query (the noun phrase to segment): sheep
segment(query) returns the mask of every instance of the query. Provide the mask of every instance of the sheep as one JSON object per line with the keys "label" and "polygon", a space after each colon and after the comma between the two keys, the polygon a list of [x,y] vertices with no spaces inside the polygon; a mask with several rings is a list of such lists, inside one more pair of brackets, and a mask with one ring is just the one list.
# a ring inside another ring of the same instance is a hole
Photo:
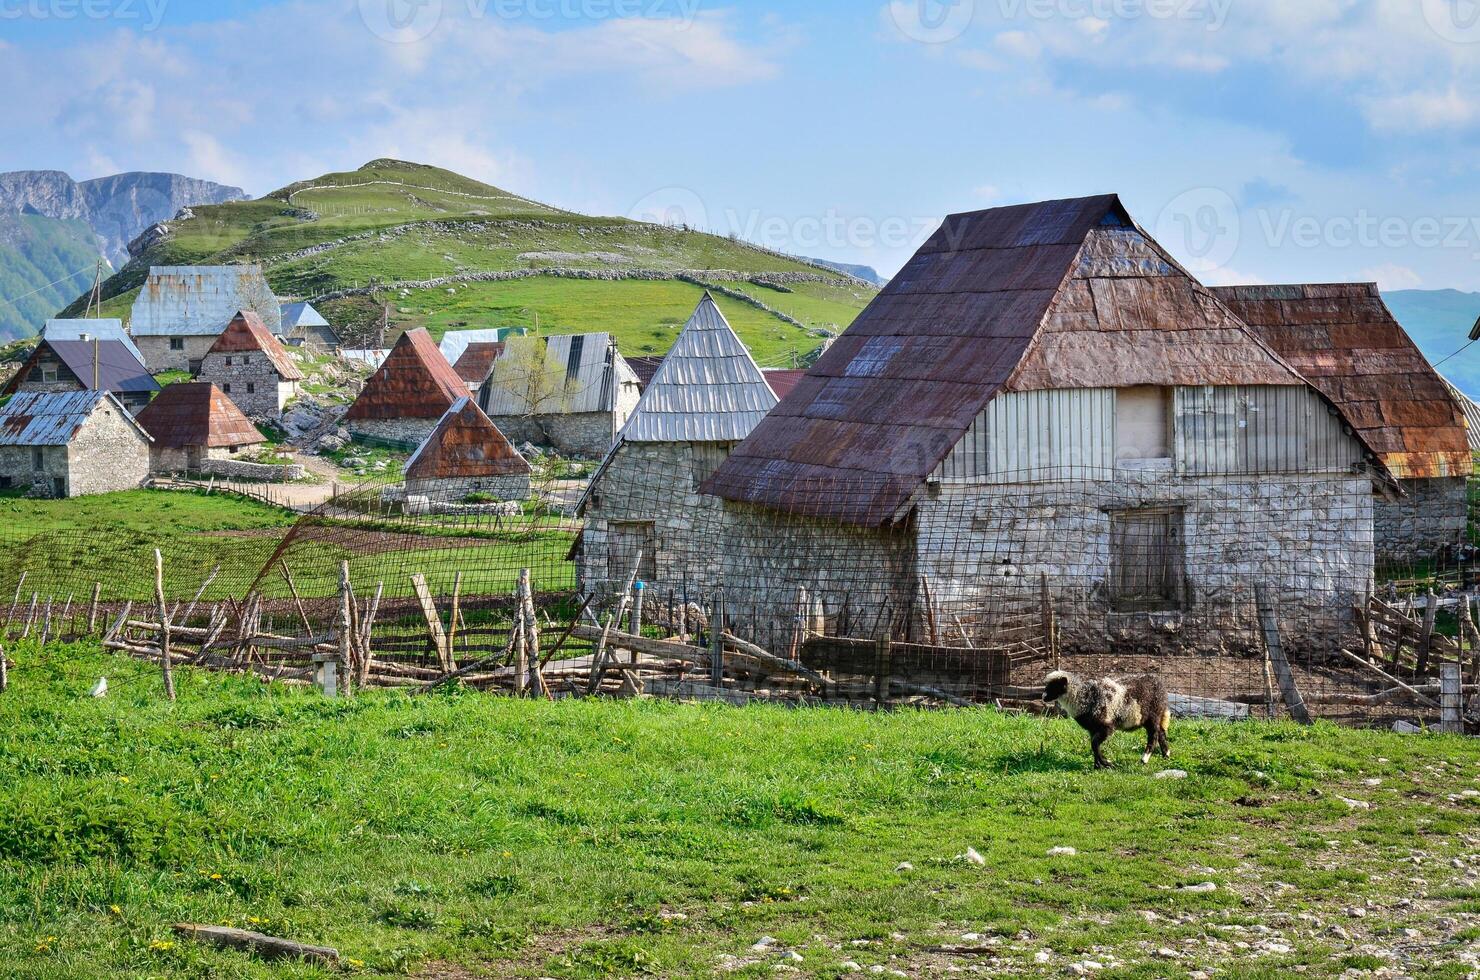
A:
{"label": "sheep", "polygon": [[1143,727],[1147,734],[1147,745],[1142,757],[1143,766],[1149,761],[1153,751],[1159,750],[1164,758],[1171,758],[1167,735],[1170,719],[1167,691],[1160,678],[1154,675],[1145,675],[1087,680],[1065,671],[1054,671],[1046,677],[1042,701],[1057,704],[1089,733],[1096,768],[1113,768],[1102,752],[1102,744],[1116,731],[1131,731]]}

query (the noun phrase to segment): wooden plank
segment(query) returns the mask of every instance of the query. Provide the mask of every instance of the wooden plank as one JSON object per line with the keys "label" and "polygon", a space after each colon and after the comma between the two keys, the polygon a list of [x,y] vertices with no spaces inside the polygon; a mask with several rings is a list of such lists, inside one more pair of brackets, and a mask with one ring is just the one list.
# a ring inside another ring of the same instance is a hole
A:
{"label": "wooden plank", "polygon": [[1282,647],[1275,610],[1269,599],[1265,586],[1261,582],[1256,588],[1258,616],[1267,651],[1287,708],[1292,718],[1301,724],[1311,724],[1313,720],[1296,686],[1293,674]]}
{"label": "wooden plank", "polygon": [[176,698],[172,669],[170,645],[170,625],[163,590],[163,564],[161,551],[157,547],[154,551],[155,565],[155,585],[156,605],[160,620],[160,660],[162,668],[165,691],[169,700],[173,702]]}
{"label": "wooden plank", "polygon": [[1346,650],[1339,650],[1340,654],[1347,659],[1376,674],[1385,680],[1412,694],[1422,702],[1432,707],[1439,707],[1438,703],[1397,678],[1386,672],[1374,664],[1368,662]]}
{"label": "wooden plank", "polygon": [[423,574],[419,572],[411,575],[410,580],[419,603],[442,668],[449,673],[457,669],[451,662],[450,652],[447,648],[447,636],[432,598]]}
{"label": "wooden plank", "polygon": [[251,952],[266,959],[298,959],[331,964],[339,962],[340,955],[335,948],[310,945],[264,934],[230,927],[187,923],[177,923],[172,927],[177,934],[205,944]]}

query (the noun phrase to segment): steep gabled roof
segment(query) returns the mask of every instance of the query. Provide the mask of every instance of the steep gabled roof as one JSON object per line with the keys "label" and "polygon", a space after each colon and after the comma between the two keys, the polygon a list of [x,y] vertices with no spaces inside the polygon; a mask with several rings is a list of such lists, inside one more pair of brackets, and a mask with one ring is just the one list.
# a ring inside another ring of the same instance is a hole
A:
{"label": "steep gabled roof", "polygon": [[142,363],[144,358],[131,337],[124,329],[121,320],[105,318],[95,319],[52,319],[47,321],[40,334],[39,339],[54,340],[79,340],[84,337],[108,340],[117,340],[125,344],[133,355]]}
{"label": "steep gabled roof", "polygon": [[494,361],[489,375],[479,392],[480,404],[490,416],[588,413],[613,411],[620,388],[627,384],[637,385],[637,378],[606,333],[538,337],[508,337],[503,355]]}
{"label": "steep gabled roof", "polygon": [[210,354],[248,354],[261,351],[284,381],[300,381],[304,377],[282,345],[256,313],[249,311],[238,311],[210,349]]}
{"label": "steep gabled roof", "polygon": [[389,354],[367,381],[359,396],[346,414],[347,420],[398,419],[439,419],[456,403],[468,394],[467,387],[443,356],[425,329],[418,328],[402,334]]}
{"label": "steep gabled roof", "polygon": [[32,369],[47,351],[52,352],[79,380],[85,388],[92,388],[95,376],[100,390],[118,393],[155,392],[160,387],[144,365],[124,343],[118,340],[102,340],[92,341],[47,339],[40,342],[25,363],[4,388],[4,393],[14,392],[27,380]]}
{"label": "steep gabled roof", "polygon": [[460,330],[450,330],[444,333],[438,347],[449,362],[455,364],[470,345],[477,343],[501,343],[510,336],[524,335],[527,331],[521,327],[506,327]]}
{"label": "steep gabled roof", "polygon": [[454,369],[461,379],[470,386],[481,384],[487,376],[493,363],[503,352],[505,345],[501,342],[475,342],[467,345],[454,364]]}
{"label": "steep gabled roof", "polygon": [[1451,396],[1445,383],[1387,308],[1375,284],[1325,284],[1223,287],[1212,291],[1338,408],[1397,479],[1469,475],[1473,467],[1462,406]]}
{"label": "steep gabled roof", "polygon": [[133,305],[130,326],[133,336],[213,336],[219,334],[238,311],[249,310],[260,315],[270,332],[280,332],[280,307],[259,266],[253,265],[152,267]]}
{"label": "steep gabled roof", "polygon": [[1109,195],[993,209],[951,216],[707,482],[704,489],[725,498],[868,526],[882,525],[902,515],[921,486],[999,391],[1139,385],[1297,385],[1304,381],[1135,224],[1117,197]]}
{"label": "steep gabled roof", "polygon": [[404,470],[405,477],[412,480],[477,478],[530,474],[530,466],[489,418],[467,397],[462,397],[450,408],[408,461]]}
{"label": "steep gabled roof", "polygon": [[156,445],[169,448],[205,447],[218,448],[258,444],[267,441],[250,421],[222,391],[211,383],[193,382],[167,385],[137,417],[138,422],[153,438]]}
{"label": "steep gabled roof", "polygon": [[707,291],[659,367],[620,433],[616,442],[736,442],[743,440],[778,401],[762,373]]}
{"label": "steep gabled roof", "polygon": [[301,327],[326,327],[331,325],[309,302],[293,302],[280,305],[280,335],[286,335],[296,328]]}
{"label": "steep gabled roof", "polygon": [[0,410],[0,446],[22,446],[47,447],[68,445],[91,416],[104,401],[110,401],[120,414],[149,442],[150,436],[114,397],[106,391],[87,390],[62,393],[33,392],[17,394]]}

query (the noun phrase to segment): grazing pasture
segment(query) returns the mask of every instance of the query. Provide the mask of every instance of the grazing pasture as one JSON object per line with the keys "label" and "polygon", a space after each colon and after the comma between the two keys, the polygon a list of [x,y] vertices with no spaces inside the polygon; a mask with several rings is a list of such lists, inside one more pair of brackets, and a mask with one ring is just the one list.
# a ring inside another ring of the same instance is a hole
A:
{"label": "grazing pasture", "polygon": [[[225,923],[340,949],[351,975],[443,977],[773,976],[776,965],[828,979],[879,966],[888,975],[1062,975],[1076,970],[1110,977],[1339,975],[1352,968],[1448,978],[1473,974],[1480,945],[1480,744],[1472,740],[1290,725],[1173,725],[1171,762],[1138,765],[1138,739],[1118,735],[1108,746],[1117,771],[1093,772],[1083,733],[1072,722],[978,710],[872,713],[649,701],[517,700],[452,691],[426,698],[377,689],[345,701],[239,676],[176,668],[177,703],[163,701],[157,666],[74,647],[19,645],[0,716],[0,975],[50,980],[89,977],[319,977],[332,971],[197,946],[171,933],[171,922]],[[99,676],[109,677],[107,698],[86,696]],[[1155,778],[1172,765],[1186,778]]]}

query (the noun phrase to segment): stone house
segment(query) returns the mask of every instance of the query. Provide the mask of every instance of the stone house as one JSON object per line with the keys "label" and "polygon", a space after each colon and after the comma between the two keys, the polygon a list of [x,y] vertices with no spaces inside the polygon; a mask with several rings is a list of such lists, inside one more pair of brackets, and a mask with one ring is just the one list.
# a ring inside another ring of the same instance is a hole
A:
{"label": "stone house", "polygon": [[242,310],[256,313],[272,334],[280,331],[281,309],[259,266],[253,265],[152,267],[132,307],[130,331],[151,373],[173,370],[197,373],[207,352],[231,320]]}
{"label": "stone house", "polygon": [[463,397],[451,407],[404,466],[405,494],[427,497],[434,504],[458,504],[471,494],[487,495],[502,500],[525,500],[531,495],[531,469],[528,463],[469,397]]}
{"label": "stone house", "polygon": [[152,473],[161,474],[207,471],[210,461],[232,461],[244,450],[263,444],[266,440],[239,408],[215,385],[205,382],[170,384],[136,418],[152,439],[150,461]]}
{"label": "stone house", "polygon": [[45,322],[37,340],[81,340],[85,339],[116,340],[124,344],[141,364],[146,360],[123,325],[122,320],[114,318],[77,318],[73,319],[51,319]]}
{"label": "stone house", "polygon": [[369,378],[344,418],[351,435],[384,441],[413,448],[420,445],[453,406],[468,395],[467,387],[441,353],[425,329],[420,328],[403,333],[386,358]]}
{"label": "stone house", "polygon": [[541,337],[510,337],[502,354],[497,358],[479,392],[479,406],[512,441],[549,446],[566,453],[602,459],[634,409],[640,396],[639,380],[606,333]]}
{"label": "stone house", "polygon": [[21,392],[70,392],[97,389],[113,394],[128,411],[137,414],[161,388],[128,345],[120,339],[42,339],[11,380],[0,391],[0,395]]}
{"label": "stone house", "polygon": [[1399,566],[1433,558],[1442,548],[1463,543],[1468,523],[1468,479],[1474,469],[1464,407],[1390,312],[1375,284],[1230,286],[1213,290],[1261,338],[1343,412],[1396,479],[1401,492],[1380,494],[1375,503],[1374,521],[1378,561]]}
{"label": "stone house", "polygon": [[308,302],[294,302],[280,305],[280,325],[276,335],[289,345],[307,345],[326,350],[333,350],[341,346],[341,338],[325,318]]}
{"label": "stone house", "polygon": [[712,556],[704,549],[664,547],[667,542],[684,541],[699,522],[716,522],[721,505],[718,498],[701,494],[699,489],[735,445],[740,443],[778,402],[764,375],[707,292],[671,348],[653,372],[633,412],[589,484],[576,510],[586,519],[577,551],[580,557],[580,579],[584,588],[622,587],[635,568],[640,579],[660,590],[681,590],[686,582],[702,580]]}
{"label": "stone house", "polygon": [[996,643],[1009,606],[1045,591],[1052,596],[1066,648],[1094,651],[1176,645],[1206,653],[1223,649],[1230,617],[1246,614],[1251,590],[1265,585],[1278,596],[1280,623],[1292,646],[1340,643],[1373,580],[1373,482],[1390,482],[1379,458],[1335,407],[1142,230],[1114,195],[952,215],[786,396],[725,459],[701,490],[724,501],[725,522],[710,520],[680,547],[703,547],[714,555],[727,601],[761,638],[796,621],[798,589],[805,589],[828,627],[861,636],[954,637],[954,642]]}
{"label": "stone house", "polygon": [[41,496],[64,498],[138,488],[149,476],[150,436],[113,395],[100,389],[65,392],[27,392],[14,395],[0,410],[0,489],[23,489]]}
{"label": "stone house", "polygon": [[247,415],[265,418],[278,418],[287,402],[298,396],[303,375],[282,345],[255,313],[239,310],[203,357],[197,376],[198,380],[216,385]]}

